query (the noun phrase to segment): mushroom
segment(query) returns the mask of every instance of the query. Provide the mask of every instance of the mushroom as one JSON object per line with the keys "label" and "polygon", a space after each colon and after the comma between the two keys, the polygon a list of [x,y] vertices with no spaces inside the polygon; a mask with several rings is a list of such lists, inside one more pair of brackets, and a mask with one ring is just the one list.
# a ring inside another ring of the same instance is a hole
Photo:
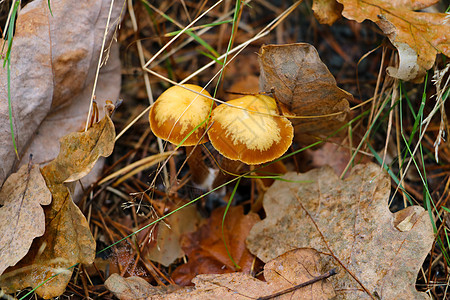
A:
{"label": "mushroom", "polygon": [[149,120],[152,131],[156,136],[173,144],[185,146],[186,148],[187,162],[190,168],[192,181],[198,185],[202,186],[210,175],[215,175],[215,172],[208,168],[203,161],[201,148],[194,146],[208,141],[205,132],[211,109],[214,107],[214,102],[209,98],[200,95],[192,91],[211,97],[209,93],[200,86],[189,84],[184,84],[185,89],[181,86],[175,86],[171,87],[161,94],[150,109],[149,116]]}
{"label": "mushroom", "polygon": [[[150,126],[154,134],[159,137],[176,145],[180,144],[185,139],[182,146],[191,146],[206,142],[206,137],[204,133],[206,128],[206,121],[214,104],[210,98],[205,97],[179,86],[172,86],[160,95],[151,108],[149,115]],[[182,86],[207,96],[212,97],[209,93],[200,86],[190,84],[186,84]],[[198,127],[190,136],[186,138],[188,134],[196,128]]]}
{"label": "mushroom", "polygon": [[211,117],[211,127],[208,132],[208,136],[213,146],[225,157],[232,160],[239,160],[250,165],[259,164],[271,161],[283,155],[288,149],[292,143],[293,135],[293,127],[290,121],[285,117],[278,114],[278,109],[276,101],[271,97],[264,95],[251,95],[232,100],[220,105],[213,110]]}

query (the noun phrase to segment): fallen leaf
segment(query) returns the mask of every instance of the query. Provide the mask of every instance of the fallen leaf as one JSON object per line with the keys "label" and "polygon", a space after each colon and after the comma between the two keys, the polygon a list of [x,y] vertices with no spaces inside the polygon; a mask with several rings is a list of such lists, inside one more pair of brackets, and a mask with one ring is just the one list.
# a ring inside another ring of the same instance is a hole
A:
{"label": "fallen leaf", "polygon": [[[317,149],[307,149],[303,154],[306,161],[307,166],[308,170],[321,167],[328,166],[332,167],[336,174],[341,174],[345,169],[351,158],[351,154],[349,150],[351,147],[348,143],[348,141],[338,141],[337,138],[334,142],[331,138],[330,142],[325,142]],[[354,160],[357,164],[369,162],[372,157],[358,153]],[[355,140],[351,141],[356,144]],[[346,173],[346,177],[347,175],[350,173]]]}
{"label": "fallen leaf", "polygon": [[449,45],[450,35],[450,28],[449,15],[445,13],[437,13],[417,12],[413,10],[423,9],[438,2],[438,0],[408,1],[401,0],[369,0],[365,1],[345,0],[336,0],[344,6],[342,15],[347,18],[361,23],[365,20],[370,20],[376,23],[397,49],[399,53],[400,61],[398,68],[388,67],[387,71],[390,76],[400,79],[409,81],[413,80],[415,81],[422,80],[425,74],[433,65],[436,58],[436,54],[441,53],[450,57],[450,49]]}
{"label": "fallen leaf", "polygon": [[[24,154],[35,138],[36,132],[40,138],[48,134],[46,140],[64,135],[82,125],[64,115],[52,115],[53,121],[60,119],[60,125],[39,128],[45,118],[56,111],[82,99],[85,105],[74,113],[85,116],[89,106],[85,101],[89,99],[101,48],[104,30],[108,16],[110,1],[104,0],[88,1],[82,3],[64,0],[55,0],[51,2],[52,15],[50,14],[48,0],[36,0],[28,3],[19,12],[11,52],[11,97],[13,126],[19,155],[25,160],[21,163],[27,164],[28,155]],[[18,166],[11,135],[8,110],[7,68],[0,68],[0,138],[2,142],[0,149],[0,185],[11,172]],[[105,83],[99,81],[96,97],[107,96],[116,99],[120,85],[120,72],[113,76],[115,83],[107,86],[108,92],[102,92]],[[116,26],[122,12],[122,3],[116,2],[112,11],[110,24],[112,29]],[[34,147],[35,163],[47,162],[56,156],[46,157],[47,161],[39,158],[43,154]],[[105,43],[109,45],[115,30],[109,30]],[[73,124],[69,130],[53,136],[53,133],[68,129],[69,123]],[[50,143],[57,147],[50,153],[57,154],[58,144]],[[3,66],[3,55],[0,55],[0,62]],[[46,145],[45,141],[40,141],[41,145]]]}
{"label": "fallen leaf", "polygon": [[34,288],[38,286],[48,279],[56,275],[52,280],[37,288],[36,293],[46,299],[59,296],[64,292],[73,272],[73,266],[78,263],[92,263],[95,256],[95,241],[90,231],[88,222],[77,206],[73,203],[71,195],[75,183],[64,183],[70,181],[77,180],[89,172],[96,160],[101,156],[109,156],[113,150],[115,135],[114,125],[107,113],[99,123],[94,124],[88,131],[72,133],[61,139],[60,153],[57,158],[40,170],[53,197],[51,205],[45,207],[45,232],[42,237],[35,239],[27,255],[13,267],[8,268],[0,278],[0,286],[10,293],[30,286]]}
{"label": "fallen leaf", "polygon": [[76,181],[88,174],[93,167],[95,163],[101,156],[106,157],[112,153],[114,147],[115,133],[114,125],[108,114],[106,114],[102,120],[94,124],[87,132],[73,132],[63,137],[60,141],[60,151],[56,159],[51,162],[43,168],[48,180],[52,183],[60,184],[66,182],[71,182]]}
{"label": "fallen leaf", "polygon": [[104,263],[107,267],[105,274],[119,273],[128,276],[135,276],[148,277],[149,275],[142,266],[137,263],[136,258],[136,253],[134,249],[126,242],[120,244],[112,249],[110,254],[107,259]]}
{"label": "fallen leaf", "polygon": [[312,8],[314,12],[314,15],[318,21],[322,24],[326,24],[331,25],[337,20],[341,17],[342,9],[343,9],[342,5],[336,2],[336,0],[314,0],[313,3]]}
{"label": "fallen leaf", "polygon": [[154,231],[156,242],[143,249],[142,255],[147,259],[160,263],[167,267],[173,263],[177,259],[182,257],[186,254],[181,247],[180,240],[182,235],[195,231],[198,226],[200,217],[195,206],[189,206],[172,215],[157,224],[157,230]]}
{"label": "fallen leaf", "polygon": [[113,274],[104,282],[107,289],[114,293],[115,296],[121,300],[134,300],[147,299],[151,296],[157,294],[165,294],[173,292],[175,290],[181,288],[177,286],[159,287],[155,287],[151,285],[141,277],[134,276],[126,278],[123,277],[118,274]]}
{"label": "fallen leaf", "polygon": [[[233,263],[228,256],[222,236],[222,219],[225,211],[223,207],[213,211],[207,223],[199,228],[196,232],[183,236],[181,244],[184,251],[188,257],[188,263],[182,265],[176,268],[171,276],[178,285],[188,285],[197,274],[217,274],[234,272],[236,269]],[[259,216],[255,213],[251,213],[244,215],[242,206],[230,207],[226,216],[224,228],[224,233],[227,246],[235,262],[241,267],[240,271],[250,273],[254,258],[246,249],[245,240],[252,226],[259,220]]]}
{"label": "fallen leaf", "polygon": [[337,115],[326,117],[317,117],[297,119],[290,119],[295,129],[295,140],[302,144],[309,144],[329,135],[346,123],[349,111],[349,100],[353,99],[351,95],[337,86],[334,78],[325,65],[320,59],[316,49],[311,45],[304,43],[297,44],[277,45],[269,45],[261,47],[260,54],[260,64],[261,68],[260,85],[265,92],[269,92],[273,89],[278,100],[287,107],[290,112],[297,116],[320,116],[337,113]]}
{"label": "fallen leaf", "polygon": [[0,233],[0,276],[8,266],[13,266],[26,255],[32,243],[33,239],[43,235],[45,230],[44,224],[45,220],[44,211],[41,205],[48,205],[51,201],[51,194],[47,187],[39,169],[38,165],[27,166],[25,165],[20,168],[18,172],[11,175],[5,182],[0,192]]}
{"label": "fallen leaf", "polygon": [[[90,98],[92,91],[92,86],[88,85],[82,91],[71,99],[70,104],[57,109],[48,114],[39,126],[39,128],[23,155],[19,165],[27,164],[27,160],[30,154],[33,154],[33,162],[40,164],[45,164],[54,159],[58,155],[59,149],[59,140],[64,136],[72,132],[84,130],[84,128],[89,107]],[[96,93],[96,99],[117,99],[119,94],[121,77],[118,44],[114,43],[107,63],[100,70]],[[85,177],[81,181],[84,187],[88,186],[98,179],[103,165],[99,160],[94,169]],[[77,195],[77,191],[75,191],[74,199],[76,203]],[[97,100],[99,107],[102,107],[101,102]],[[93,84],[93,79],[89,82]]]}
{"label": "fallen leaf", "polygon": [[[167,291],[167,287],[151,287],[147,282],[147,286],[139,280],[139,291],[143,291],[148,299],[158,300],[167,299],[245,299],[255,299],[259,297],[272,295],[277,292],[282,291],[315,278],[325,272],[321,266],[320,257],[316,250],[307,248],[293,250],[267,263],[264,269],[264,276],[267,282],[261,281],[247,274],[241,273],[199,275],[193,279],[196,288],[188,287],[180,289],[172,287],[175,291]],[[321,280],[278,297],[275,299],[330,299],[335,296],[333,288],[328,280]],[[121,300],[129,299],[135,294],[129,287],[136,279],[124,279],[117,276],[111,276],[104,284]]]}
{"label": "fallen leaf", "polygon": [[[366,299],[370,296],[363,290],[363,286],[375,297],[382,299],[428,299],[427,294],[419,292],[415,289],[415,283],[419,270],[433,243],[434,237],[431,223],[428,214],[422,207],[412,206],[396,213],[390,213],[388,205],[390,190],[390,177],[375,164],[357,165],[346,180],[340,180],[329,166],[302,174],[289,173],[283,178],[301,183],[278,181],[265,193],[264,204],[267,218],[254,226],[247,239],[248,249],[262,260],[267,261],[294,248],[310,247],[329,255],[325,264],[326,269],[338,267],[338,275],[330,278],[339,299]],[[407,222],[413,224],[411,229],[401,231],[394,227],[410,216]],[[340,263],[331,256],[338,258]],[[359,279],[360,285],[354,278]]]}

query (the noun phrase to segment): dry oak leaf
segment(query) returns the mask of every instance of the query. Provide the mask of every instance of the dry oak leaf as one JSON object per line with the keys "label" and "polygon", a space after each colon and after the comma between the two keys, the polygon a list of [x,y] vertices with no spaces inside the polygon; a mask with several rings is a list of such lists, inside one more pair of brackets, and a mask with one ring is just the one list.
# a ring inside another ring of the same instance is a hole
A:
{"label": "dry oak leaf", "polygon": [[[428,299],[427,294],[419,292],[415,289],[415,282],[420,268],[433,243],[434,237],[431,223],[428,214],[422,207],[412,206],[396,213],[390,213],[388,205],[390,190],[390,177],[374,163],[356,166],[349,177],[341,181],[329,166],[302,174],[288,173],[283,178],[293,181],[302,181],[306,183],[298,183],[278,181],[266,192],[263,203],[267,218],[254,226],[247,239],[248,249],[262,260],[267,261],[294,248],[310,247],[328,255],[325,269],[338,268],[338,274],[330,279],[333,284],[338,299],[366,299],[371,298],[364,289],[380,299]],[[334,255],[340,263],[331,256]]]}
{"label": "dry oak leaf", "polygon": [[450,18],[449,14],[443,13],[435,13],[419,12],[413,11],[428,7],[438,2],[438,0],[406,1],[406,0],[336,0],[344,6],[342,13],[343,16],[349,19],[354,20],[360,23],[367,19],[376,23],[397,49],[399,53],[400,61],[398,68],[388,67],[387,71],[390,76],[404,80],[409,81],[413,80],[417,81],[422,80],[425,74],[433,65],[436,58],[436,54],[441,53],[450,57]]}
{"label": "dry oak leaf", "polygon": [[3,185],[0,195],[0,276],[8,266],[13,266],[26,255],[32,243],[33,239],[43,235],[45,230],[45,220],[44,211],[41,205],[48,205],[51,201],[51,194],[46,185],[43,177],[38,166],[34,165],[29,166],[23,165],[18,172],[10,175]]}
{"label": "dry oak leaf", "polygon": [[[321,258],[316,250],[308,248],[298,249],[286,253],[267,263],[264,268],[264,275],[266,282],[262,281],[243,273],[216,274],[200,275],[194,278],[195,288],[187,287],[173,291],[166,292],[167,287],[152,287],[148,284],[147,288],[139,286],[140,291],[145,291],[147,298],[138,298],[143,299],[161,300],[164,299],[172,300],[191,299],[199,300],[213,299],[246,300],[271,295],[277,292],[285,290],[295,285],[306,282],[326,272],[321,265]],[[314,283],[277,297],[276,299],[330,299],[336,295],[331,284],[328,279],[318,281]],[[105,283],[108,289],[111,290],[120,300],[131,299],[133,294],[127,286],[132,285],[135,280],[128,280],[125,286],[122,284],[118,285],[109,283],[110,280],[119,283],[127,280],[116,275],[113,279],[109,278]]]}
{"label": "dry oak leaf", "polygon": [[[228,256],[222,236],[222,220],[225,210],[223,207],[213,211],[206,224],[202,226],[195,232],[183,236],[181,240],[182,247],[189,259],[187,263],[177,267],[171,275],[175,282],[180,285],[188,285],[195,276],[199,274],[215,274],[228,273],[236,271],[235,266]],[[242,206],[236,206],[230,208],[226,216],[224,227],[224,233],[227,246],[234,260],[241,268],[240,272],[250,273],[254,258],[247,249],[245,244],[245,240],[252,226],[260,220],[259,216],[255,213],[251,213],[244,215]]]}
{"label": "dry oak leaf", "polygon": [[95,241],[90,231],[88,222],[78,207],[73,203],[71,193],[73,189],[74,183],[63,183],[69,180],[78,180],[83,174],[87,174],[97,159],[101,156],[109,156],[113,150],[115,135],[114,126],[108,114],[100,122],[95,124],[86,132],[72,133],[61,139],[61,147],[59,156],[41,170],[48,188],[51,192],[53,197],[51,205],[45,207],[45,232],[43,236],[35,239],[27,255],[13,267],[8,268],[0,278],[0,287],[10,293],[30,286],[34,288],[56,274],[57,276],[37,289],[35,293],[46,299],[59,296],[64,292],[73,272],[72,266],[78,263],[88,264],[93,262],[95,255]]}
{"label": "dry oak leaf", "polygon": [[[274,90],[274,94],[279,101],[286,106],[291,113],[297,116],[320,116],[316,117],[297,119],[290,119],[295,129],[295,140],[303,145],[315,142],[322,137],[326,137],[342,126],[347,122],[349,111],[349,100],[353,99],[352,95],[338,87],[334,78],[326,66],[320,59],[316,49],[311,45],[306,43],[296,43],[298,44],[274,45],[262,46],[259,55],[261,69],[260,82],[261,90],[267,92]],[[329,114],[337,114],[329,117],[322,117]]]}

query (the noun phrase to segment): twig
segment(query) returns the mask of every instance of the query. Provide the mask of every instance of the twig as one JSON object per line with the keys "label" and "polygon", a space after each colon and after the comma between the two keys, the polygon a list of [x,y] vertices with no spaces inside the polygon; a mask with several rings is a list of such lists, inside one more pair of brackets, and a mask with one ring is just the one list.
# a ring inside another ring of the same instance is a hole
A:
{"label": "twig", "polygon": [[314,278],[310,280],[294,286],[290,288],[284,290],[271,295],[260,297],[256,299],[258,300],[266,300],[274,298],[294,291],[305,286],[310,285],[327,278],[337,274],[335,267],[327,272]]}

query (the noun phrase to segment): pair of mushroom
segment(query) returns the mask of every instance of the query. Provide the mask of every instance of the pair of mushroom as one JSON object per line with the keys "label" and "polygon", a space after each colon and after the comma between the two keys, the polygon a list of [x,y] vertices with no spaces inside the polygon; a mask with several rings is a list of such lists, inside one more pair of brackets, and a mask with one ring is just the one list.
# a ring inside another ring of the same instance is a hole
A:
{"label": "pair of mushroom", "polygon": [[[191,146],[203,143],[209,140],[214,148],[225,157],[232,160],[238,160],[250,165],[259,164],[271,161],[283,155],[291,145],[293,137],[293,128],[291,123],[286,117],[279,115],[276,101],[271,97],[264,95],[250,95],[229,101],[216,107],[209,93],[198,85],[186,84],[182,86],[174,86],[163,92],[153,105],[149,114],[150,127],[155,135],[176,145]],[[205,130],[209,128],[206,136]]]}

